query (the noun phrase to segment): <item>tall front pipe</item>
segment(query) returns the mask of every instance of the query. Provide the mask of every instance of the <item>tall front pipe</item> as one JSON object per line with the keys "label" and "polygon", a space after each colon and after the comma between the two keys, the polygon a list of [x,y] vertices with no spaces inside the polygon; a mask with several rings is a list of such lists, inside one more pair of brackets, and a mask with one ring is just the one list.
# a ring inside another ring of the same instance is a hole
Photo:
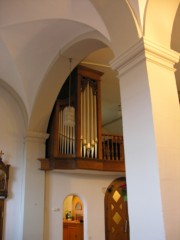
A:
{"label": "tall front pipe", "polygon": [[85,86],[83,95],[84,97],[84,106],[83,111],[84,109],[83,114],[83,120],[84,124],[83,135],[84,136],[83,141],[83,157],[87,156],[86,155],[87,141],[87,131],[86,133],[87,129],[87,108],[86,110],[87,102],[87,89]]}
{"label": "tall front pipe", "polygon": [[91,121],[90,125],[91,131],[90,129],[91,135],[91,158],[95,157],[94,156],[94,111],[93,96],[93,89],[91,85],[90,92],[90,104],[91,114],[90,112]]}
{"label": "tall front pipe", "polygon": [[59,113],[59,121],[58,125],[59,123],[58,132],[58,154],[61,153],[61,136],[62,138],[61,133],[61,110]]}
{"label": "tall front pipe", "polygon": [[80,151],[81,158],[83,155],[83,133],[84,125],[83,116],[84,102],[84,93],[82,89],[81,91],[81,142],[80,147],[81,148]]}
{"label": "tall front pipe", "polygon": [[90,123],[89,125],[90,122],[90,118],[89,120],[90,116],[89,111],[90,110],[89,101],[89,83],[88,81],[87,88],[87,149],[91,148],[90,147]]}
{"label": "tall front pipe", "polygon": [[95,158],[97,158],[97,140],[98,142],[97,135],[97,110],[96,99],[96,95],[93,95],[93,98],[94,102],[93,100],[94,106],[94,132],[95,146]]}

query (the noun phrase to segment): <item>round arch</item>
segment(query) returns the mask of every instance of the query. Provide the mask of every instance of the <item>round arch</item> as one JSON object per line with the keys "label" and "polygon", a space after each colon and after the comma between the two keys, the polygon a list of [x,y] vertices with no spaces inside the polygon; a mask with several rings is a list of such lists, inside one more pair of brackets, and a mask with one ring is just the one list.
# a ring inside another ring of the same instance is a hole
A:
{"label": "round arch", "polygon": [[97,50],[106,46],[110,47],[113,52],[115,57],[119,55],[133,44],[138,41],[140,34],[138,27],[137,21],[135,21],[135,16],[132,12],[129,5],[124,1],[120,3],[115,3],[110,7],[114,10],[109,12],[109,3],[103,4],[103,6],[95,1],[92,1],[92,3],[97,10],[109,34],[108,36],[105,36],[103,32],[98,31],[99,27],[97,22],[97,27],[83,34],[80,34],[70,41],[67,41],[64,46],[54,59],[41,82],[39,90],[36,95],[36,98],[33,107],[29,123],[29,130],[36,131],[45,132],[47,129],[48,122],[56,97],[60,89],[63,84],[69,73],[69,67],[68,63],[70,58],[72,58],[72,68],[78,64],[86,57],[91,53]]}
{"label": "round arch", "polygon": [[[71,219],[72,220],[79,220],[77,221],[83,220],[84,210],[84,200],[79,194],[73,193],[71,193],[66,196],[65,197],[63,203],[63,217],[64,219],[68,219],[69,216]],[[69,211],[71,212],[71,216],[68,215]],[[80,214],[81,216],[83,218],[80,218]],[[76,210],[76,206],[77,204],[77,208]],[[67,214],[68,216],[65,215]],[[76,215],[77,213],[77,217]]]}
{"label": "round arch", "polygon": [[[179,28],[180,16],[180,4],[179,7],[178,7],[174,21],[172,32],[171,39],[171,48],[180,54],[180,40],[179,42],[180,36]],[[177,63],[175,67],[176,67],[177,71],[175,73],[176,81],[178,90],[179,100],[180,98],[180,60],[179,63]]]}
{"label": "round arch", "polygon": [[[157,0],[149,0],[147,3],[145,17],[145,24],[144,33],[146,37],[150,40],[154,42],[160,43],[160,44],[165,46],[170,49],[171,43],[171,37],[174,21],[179,4],[179,0],[175,0],[173,1],[169,0],[165,1]],[[167,14],[168,12],[168,16],[167,18]]]}
{"label": "round arch", "polygon": [[87,39],[83,37],[82,41],[81,39],[75,40],[69,48],[64,48],[64,50],[60,52],[57,59],[45,77],[42,83],[41,82],[41,87],[36,98],[29,124],[29,130],[33,130],[43,132],[47,130],[48,121],[57,96],[64,82],[69,74],[69,58],[72,58],[72,69],[84,58],[89,54],[94,51],[103,47],[107,46],[105,42],[100,41],[99,39],[95,38],[93,32],[93,37],[89,38],[89,33]]}
{"label": "round arch", "polygon": [[[65,239],[67,238],[69,234],[67,233],[68,229],[68,223],[70,220],[70,224],[74,224],[77,225],[78,229],[76,230],[76,234],[78,234],[80,239],[84,239],[84,237],[87,231],[87,203],[84,198],[84,197],[76,193],[71,193],[67,195],[64,198],[62,207],[63,211],[62,221],[63,225],[63,239]],[[76,208],[77,205],[77,210]]]}
{"label": "round arch", "polygon": [[22,114],[22,117],[24,122],[24,126],[27,126],[28,122],[28,113],[25,105],[23,101],[22,100],[22,99],[14,89],[15,88],[13,88],[3,80],[1,78],[0,81],[0,87],[4,88],[6,92],[7,91],[9,93],[16,102]]}
{"label": "round arch", "polygon": [[[115,55],[116,56],[120,56],[119,55],[137,42],[142,36],[142,31],[137,16],[134,11],[132,5],[131,7],[130,1],[113,1],[113,5],[111,1],[106,1],[106,3],[100,1],[92,0],[91,1],[101,16],[105,24],[110,36],[111,43],[111,47]],[[111,11],[108,10],[111,9]]]}

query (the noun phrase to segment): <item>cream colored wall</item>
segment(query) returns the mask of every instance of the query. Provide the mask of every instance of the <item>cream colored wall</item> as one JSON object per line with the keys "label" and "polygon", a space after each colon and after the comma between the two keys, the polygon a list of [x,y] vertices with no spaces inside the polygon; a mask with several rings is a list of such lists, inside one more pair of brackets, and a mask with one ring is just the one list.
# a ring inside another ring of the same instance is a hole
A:
{"label": "cream colored wall", "polygon": [[[128,190],[128,207],[129,211],[131,236],[135,239],[147,239],[145,240],[166,239],[171,240],[180,239],[178,223],[180,222],[179,205],[180,191],[179,187],[180,165],[179,159],[180,153],[180,148],[178,142],[180,134],[179,113],[179,104],[173,66],[178,60],[178,54],[165,48],[161,48],[157,45],[146,41],[143,43],[146,50],[146,59],[140,45],[135,47],[136,55],[131,54],[131,61],[128,62],[126,58],[119,58],[119,68],[121,96],[121,100],[123,112],[123,125],[126,167],[126,171]],[[150,225],[153,231],[148,231]],[[141,192],[137,191],[137,185]],[[136,206],[134,210],[134,202]]]}
{"label": "cream colored wall", "polygon": [[10,164],[9,185],[9,192],[8,197],[5,201],[4,224],[4,239],[9,240],[17,240],[21,239],[22,229],[22,224],[23,206],[22,201],[23,191],[22,187],[23,183],[23,176],[24,162],[23,157],[25,126],[25,124],[22,113],[22,109],[20,109],[16,100],[5,88],[0,85],[0,108],[1,112],[0,117],[0,148],[4,153],[2,159],[6,164]]}
{"label": "cream colored wall", "polygon": [[84,240],[95,240],[99,239],[100,240],[105,239],[104,214],[104,192],[111,182],[119,176],[117,175],[111,176],[105,175],[107,176],[93,173],[89,174],[81,173],[71,173],[53,172],[46,172],[46,184],[45,207],[45,213],[44,240],[50,240],[48,239],[58,240],[62,240],[62,228],[63,206],[63,202],[66,196],[70,194],[74,194],[78,195],[81,199],[83,203],[84,209]]}
{"label": "cream colored wall", "polygon": [[66,216],[66,211],[71,211],[72,214],[72,201],[73,195],[68,195],[70,196],[67,196],[64,200],[62,214],[63,212],[63,218],[67,217]]}
{"label": "cream colored wall", "polygon": [[[180,191],[179,185],[180,181],[180,160],[179,162],[180,150],[179,140],[180,134],[180,118],[179,103],[176,83],[175,79],[174,72],[169,70],[168,66],[164,64],[164,66],[160,67],[159,64],[154,64],[148,63],[149,84],[151,93],[152,110],[156,143],[157,154],[158,156],[159,174],[161,189],[161,193],[163,212],[166,235],[166,239],[180,239],[180,234],[178,224],[180,221],[180,211],[179,207]],[[171,54],[178,60],[178,56],[174,53],[169,52],[169,56]],[[158,63],[162,61],[157,58],[155,59]]]}
{"label": "cream colored wall", "polygon": [[[72,11],[71,5],[73,1],[47,1],[42,5],[42,1],[25,1],[16,0],[11,3],[5,0],[1,5],[0,32],[1,30],[0,49],[1,60],[0,69],[0,78],[9,83],[21,97],[29,115],[30,129],[36,131],[45,131],[56,94],[65,76],[64,70],[65,60],[60,61],[60,65],[54,66],[60,69],[60,73],[55,80],[50,72],[59,52],[63,48],[70,51],[64,52],[74,57],[77,63],[90,52],[102,46],[98,42],[87,40],[82,43],[81,39],[103,39],[102,42],[108,39],[116,56],[138,40],[140,31],[136,30],[133,18],[125,1],[114,1],[113,9],[111,1],[85,1],[86,5],[82,5],[82,1],[77,1]],[[4,227],[6,240],[16,240],[23,239],[21,217],[26,220],[24,224],[24,236],[35,236],[42,236],[43,221],[39,223],[36,217],[43,218],[44,181],[38,177],[43,174],[38,172],[38,164],[35,164],[38,157],[44,155],[38,154],[39,147],[32,144],[24,158],[29,164],[24,166],[23,155],[24,151],[23,138],[27,129],[24,124],[24,109],[20,109],[12,93],[9,93],[0,85],[0,106],[1,112],[0,137],[0,146],[5,153],[4,159],[11,164],[9,189],[10,194],[5,207],[6,214]],[[57,173],[46,173],[46,192],[45,227],[45,237],[52,240],[59,239],[62,225],[59,216],[63,214],[58,209],[62,210],[62,202],[65,196],[71,192],[80,193],[86,207],[87,217],[85,224],[85,236],[95,240],[104,239],[104,226],[99,224],[104,220],[103,215],[102,197],[101,190],[111,179],[100,178],[96,176],[67,176]],[[145,1],[133,1],[135,15],[140,15],[137,19],[141,19],[141,25],[148,38],[170,47],[171,30],[178,0],[157,1],[150,0],[145,8]],[[138,213],[134,206],[135,197],[134,192],[134,173],[133,165],[140,166],[143,174],[137,176],[142,185],[147,189],[143,178],[147,179],[144,162],[139,160],[141,153],[141,148],[135,163],[133,155],[128,172],[132,181],[128,182],[131,204],[131,211],[134,222],[131,228],[133,239],[140,239],[135,233],[141,234],[143,226],[137,220]],[[174,209],[173,200],[164,201],[166,214],[166,232],[170,235],[179,230],[179,207]],[[179,168],[179,153],[173,151],[169,154],[178,161],[171,167],[171,174]],[[156,192],[152,191],[150,197],[144,194],[140,200],[148,206],[145,210],[149,209],[149,200]],[[144,144],[145,136],[140,134],[142,130],[141,126],[133,132]],[[166,178],[167,185],[163,190],[163,197],[166,198],[167,191],[172,187],[172,181]],[[27,194],[25,202],[23,189],[24,183],[23,178],[26,173],[29,178],[25,186]],[[143,229],[145,237],[153,231],[148,227]],[[174,138],[171,145],[176,145],[179,141],[178,133]],[[161,171],[168,174],[166,163],[170,163],[166,160]],[[153,215],[147,219],[153,222],[159,220]],[[177,209],[178,217],[172,215],[172,208],[175,213]],[[174,194],[174,199],[178,201],[179,195]],[[36,216],[30,209],[37,209]],[[175,223],[171,225],[169,215]],[[28,239],[41,239],[43,238],[31,237]],[[25,203],[25,216],[22,208]],[[94,3],[95,9],[91,6],[90,2]],[[128,121],[130,127],[133,118]],[[142,217],[146,220],[146,211]],[[163,157],[164,151],[159,152]],[[126,152],[130,153],[126,145]],[[176,188],[179,189],[179,180]],[[176,189],[173,184],[173,193]],[[84,32],[88,33],[84,38]],[[98,44],[94,49],[94,43]],[[140,129],[137,135],[134,133]],[[128,142],[132,140],[130,135]],[[25,173],[23,168],[27,167]],[[100,37],[97,38],[97,31]],[[162,223],[158,222],[157,227]],[[138,3],[142,6],[138,8]],[[161,15],[157,14],[157,9]],[[169,124],[167,128],[171,130]],[[142,76],[142,70],[139,75]],[[139,117],[136,111],[135,115]],[[29,226],[32,221],[33,225]],[[48,79],[44,79],[48,75]]]}

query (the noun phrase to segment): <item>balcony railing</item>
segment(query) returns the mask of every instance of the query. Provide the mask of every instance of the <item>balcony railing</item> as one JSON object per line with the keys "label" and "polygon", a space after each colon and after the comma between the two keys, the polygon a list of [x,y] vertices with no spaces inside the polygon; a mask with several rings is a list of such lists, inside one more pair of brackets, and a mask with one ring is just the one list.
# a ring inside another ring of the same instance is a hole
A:
{"label": "balcony railing", "polygon": [[123,141],[123,137],[119,135],[103,134],[101,139],[102,143],[102,151],[101,158],[96,158],[82,157],[78,157],[74,155],[70,154],[64,155],[60,155],[56,157],[48,157],[44,159],[39,159],[41,163],[41,170],[65,169],[76,169],[97,170],[102,171],[121,172],[125,172],[124,148]]}
{"label": "balcony railing", "polygon": [[123,137],[119,135],[103,134],[102,137],[102,158],[103,160],[112,161],[119,161],[124,162],[124,150],[123,141]]}

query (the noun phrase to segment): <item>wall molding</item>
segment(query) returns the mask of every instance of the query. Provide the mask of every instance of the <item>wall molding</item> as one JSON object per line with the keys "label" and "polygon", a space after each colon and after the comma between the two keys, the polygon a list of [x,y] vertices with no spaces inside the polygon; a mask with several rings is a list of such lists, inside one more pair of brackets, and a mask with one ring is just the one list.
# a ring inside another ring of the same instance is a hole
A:
{"label": "wall molding", "polygon": [[27,134],[24,139],[25,139],[25,142],[29,142],[40,143],[46,143],[44,142],[48,139],[49,135],[48,133],[38,132],[32,131],[28,131]]}
{"label": "wall molding", "polygon": [[151,41],[146,38],[141,38],[140,40],[127,50],[117,57],[110,62],[110,64],[113,70],[117,70],[119,72],[119,76],[120,76],[124,75],[127,71],[133,68],[137,65],[143,61],[148,61],[174,72],[176,71],[174,65],[179,62],[180,56],[180,54],[175,51],[171,49],[169,49],[164,46],[158,44]]}

